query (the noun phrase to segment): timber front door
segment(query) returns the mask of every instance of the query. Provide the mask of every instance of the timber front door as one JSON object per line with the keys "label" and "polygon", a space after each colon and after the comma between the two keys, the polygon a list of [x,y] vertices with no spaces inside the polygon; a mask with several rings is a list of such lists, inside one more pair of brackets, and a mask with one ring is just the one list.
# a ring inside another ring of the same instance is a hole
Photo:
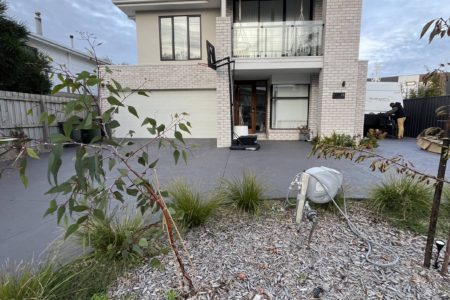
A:
{"label": "timber front door", "polygon": [[236,81],[234,88],[235,93],[233,107],[234,107],[233,114],[233,119],[234,125],[247,125],[250,134],[259,133],[265,133],[266,131],[267,92],[267,81]]}

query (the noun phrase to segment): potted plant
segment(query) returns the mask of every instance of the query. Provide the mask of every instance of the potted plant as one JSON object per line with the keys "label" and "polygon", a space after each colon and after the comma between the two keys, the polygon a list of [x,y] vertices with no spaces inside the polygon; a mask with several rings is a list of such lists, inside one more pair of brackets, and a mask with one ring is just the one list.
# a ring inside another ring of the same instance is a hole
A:
{"label": "potted plant", "polygon": [[309,129],[307,125],[299,127],[298,126],[299,132],[299,140],[302,141],[310,141],[311,139],[312,133],[310,129]]}

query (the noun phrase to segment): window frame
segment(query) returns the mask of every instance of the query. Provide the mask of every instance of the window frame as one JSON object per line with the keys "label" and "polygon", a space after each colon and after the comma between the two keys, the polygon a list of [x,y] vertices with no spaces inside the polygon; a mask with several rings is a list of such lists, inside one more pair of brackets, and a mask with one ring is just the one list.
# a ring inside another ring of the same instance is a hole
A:
{"label": "window frame", "polygon": [[270,90],[270,130],[297,130],[297,128],[279,128],[273,127],[273,102],[275,97],[273,96],[273,92],[274,86],[293,85],[302,85],[307,86],[308,93],[307,97],[276,97],[276,99],[290,99],[307,100],[307,115],[306,126],[310,127],[309,126],[309,122],[310,116],[309,112],[310,108],[311,86],[311,84],[289,84],[285,83],[287,84],[272,84]]}
{"label": "window frame", "polygon": [[[233,0],[233,23],[248,23],[246,22],[241,22],[240,20],[236,20],[235,16],[236,13],[238,8],[236,6],[236,0]],[[287,11],[287,7],[286,2],[290,0],[282,0],[283,2],[283,20],[279,22],[286,22]],[[312,22],[314,19],[314,8],[315,1],[313,0],[309,0],[310,2],[310,18]],[[258,1],[258,22],[256,23],[263,23],[259,20],[261,20],[260,11],[260,4],[261,0],[256,0],[254,1]],[[262,22],[265,23],[267,22]]]}
{"label": "window frame", "polygon": [[[159,16],[158,20],[159,26],[159,37],[160,59],[162,61],[181,61],[198,60],[202,60],[202,22],[200,13],[193,15],[169,15]],[[174,18],[176,17],[186,17],[187,39],[187,53],[188,51],[187,59],[179,60],[175,59],[175,37]],[[165,19],[163,18],[171,19],[172,33],[172,58],[170,59],[163,58],[162,51],[162,32],[161,19]],[[190,48],[191,50],[190,31],[190,25],[189,19],[191,18],[198,17],[200,22],[199,21],[200,31],[200,58],[190,58],[191,54]]]}

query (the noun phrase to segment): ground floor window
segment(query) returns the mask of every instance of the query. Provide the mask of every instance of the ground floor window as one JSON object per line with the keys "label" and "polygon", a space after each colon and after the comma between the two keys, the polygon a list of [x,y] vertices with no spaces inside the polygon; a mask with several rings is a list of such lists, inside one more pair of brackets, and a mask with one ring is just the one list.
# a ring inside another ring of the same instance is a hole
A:
{"label": "ground floor window", "polygon": [[308,115],[309,89],[309,85],[295,84],[291,84],[287,85],[272,85],[271,106],[271,128],[276,129],[295,129],[299,127],[307,125]]}

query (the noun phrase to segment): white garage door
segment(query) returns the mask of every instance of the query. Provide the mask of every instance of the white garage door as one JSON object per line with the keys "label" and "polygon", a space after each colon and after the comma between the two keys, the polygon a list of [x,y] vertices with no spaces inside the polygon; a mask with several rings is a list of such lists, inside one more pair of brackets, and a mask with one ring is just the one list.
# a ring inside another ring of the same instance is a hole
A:
{"label": "white garage door", "polygon": [[139,116],[139,120],[122,108],[121,108],[115,118],[122,125],[114,131],[114,135],[120,138],[128,135],[129,130],[135,130],[135,138],[146,138],[150,136],[148,131],[143,127],[139,127],[147,116],[155,119],[159,123],[169,124],[171,120],[171,115],[184,112],[189,113],[187,120],[191,122],[192,127],[191,131],[192,135],[185,135],[186,138],[216,138],[216,94],[215,90],[185,90],[181,91],[153,91],[149,93],[149,98],[135,94],[126,99],[126,103],[135,107]]}

